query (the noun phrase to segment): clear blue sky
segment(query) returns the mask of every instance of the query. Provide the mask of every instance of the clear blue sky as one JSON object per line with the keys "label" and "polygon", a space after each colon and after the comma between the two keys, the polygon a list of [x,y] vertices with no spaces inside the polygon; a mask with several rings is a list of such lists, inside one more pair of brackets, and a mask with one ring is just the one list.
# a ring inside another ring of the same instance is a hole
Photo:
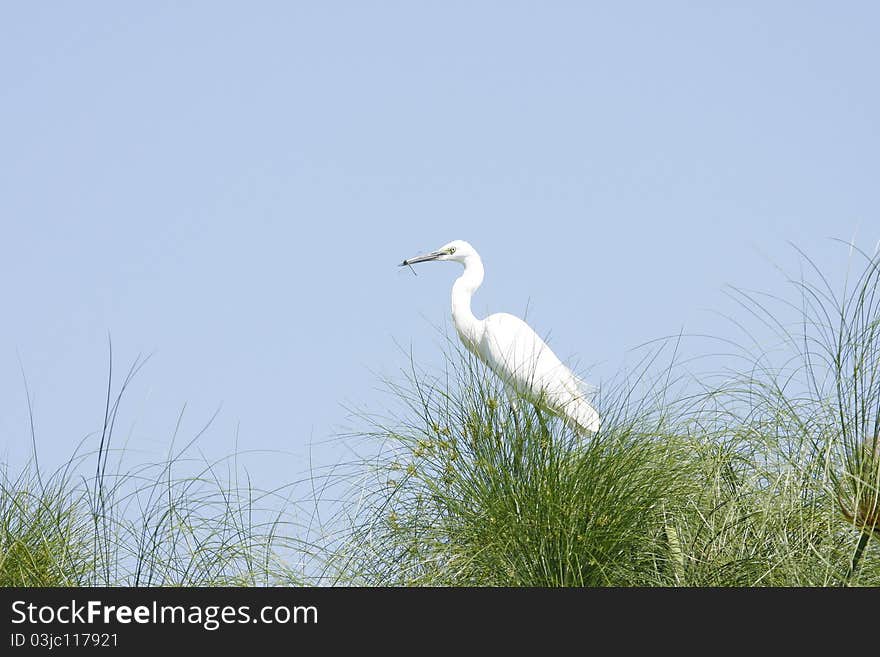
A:
{"label": "clear blue sky", "polygon": [[598,383],[612,376],[630,348],[679,330],[725,330],[706,309],[725,309],[724,284],[780,291],[772,263],[792,264],[791,239],[836,272],[842,263],[828,237],[852,238],[869,250],[880,238],[879,4],[873,2],[442,2],[151,2],[3,3],[0,14],[0,243],[4,315],[0,327],[0,452],[15,461],[27,456],[29,437],[19,354],[31,387],[41,458],[58,463],[102,420],[109,330],[119,371],[139,353],[153,354],[124,404],[120,434],[148,456],[165,451],[181,406],[187,404],[182,435],[192,435],[221,403],[223,409],[203,442],[207,452],[228,453],[238,427],[240,448],[288,451],[265,461],[253,475],[264,486],[306,470],[308,444],[331,436],[348,423],[342,403],[380,412],[387,402],[378,379],[408,365],[395,341],[428,363],[440,360],[435,327],[448,321],[452,265],[424,265],[417,278],[396,263],[453,239],[467,239],[481,251],[488,272],[474,311],[523,313],[586,378]]}

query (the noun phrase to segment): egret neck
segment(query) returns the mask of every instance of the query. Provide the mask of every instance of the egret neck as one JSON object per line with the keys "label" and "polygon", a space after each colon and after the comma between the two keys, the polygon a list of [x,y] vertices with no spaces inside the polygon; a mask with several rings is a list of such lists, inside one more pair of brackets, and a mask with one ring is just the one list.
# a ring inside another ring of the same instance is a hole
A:
{"label": "egret neck", "polygon": [[464,272],[455,282],[452,288],[452,314],[455,327],[461,339],[469,350],[477,355],[477,346],[482,339],[483,327],[483,322],[475,317],[471,309],[471,300],[474,293],[482,283],[484,278],[484,269],[479,255],[475,253],[468,255],[464,263]]}

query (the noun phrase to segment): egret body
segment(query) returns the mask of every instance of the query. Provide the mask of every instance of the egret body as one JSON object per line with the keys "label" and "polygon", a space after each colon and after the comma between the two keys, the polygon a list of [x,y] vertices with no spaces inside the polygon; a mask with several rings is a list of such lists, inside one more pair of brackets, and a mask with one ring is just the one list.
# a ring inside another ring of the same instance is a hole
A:
{"label": "egret body", "polygon": [[572,424],[581,431],[596,432],[600,425],[600,417],[588,399],[587,385],[565,366],[533,329],[518,317],[505,313],[492,314],[483,319],[476,318],[471,309],[471,298],[483,281],[484,270],[480,255],[467,241],[456,240],[431,253],[404,260],[401,267],[428,261],[451,261],[463,265],[465,272],[454,282],[452,290],[452,315],[455,328],[463,344],[518,394],[535,403],[543,405]]}

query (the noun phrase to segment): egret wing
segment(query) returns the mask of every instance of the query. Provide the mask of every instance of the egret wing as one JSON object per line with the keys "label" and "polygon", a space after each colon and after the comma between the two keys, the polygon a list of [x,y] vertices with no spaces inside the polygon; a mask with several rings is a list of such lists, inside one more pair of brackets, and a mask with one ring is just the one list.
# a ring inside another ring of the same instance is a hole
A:
{"label": "egret wing", "polygon": [[559,385],[561,380],[570,378],[570,373],[550,348],[531,327],[518,317],[505,313],[498,313],[488,316],[484,323],[484,330],[479,347],[480,353],[488,364],[499,376],[512,385],[522,394],[528,394],[537,397],[543,391],[548,392]]}
{"label": "egret wing", "polygon": [[520,394],[534,401],[541,401],[555,411],[562,414],[589,431],[598,430],[599,417],[589,400],[593,389],[564,365],[541,337],[520,318],[503,312],[486,317],[482,337],[478,347],[480,355],[489,366],[506,384],[511,386]]}

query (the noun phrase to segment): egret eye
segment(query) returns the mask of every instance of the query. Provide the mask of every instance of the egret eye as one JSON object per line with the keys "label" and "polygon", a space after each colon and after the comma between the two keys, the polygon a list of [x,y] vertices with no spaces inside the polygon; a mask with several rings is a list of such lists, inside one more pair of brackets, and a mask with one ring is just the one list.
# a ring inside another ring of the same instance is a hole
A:
{"label": "egret eye", "polygon": [[449,254],[451,255],[455,253],[456,249],[455,247],[450,247],[448,251]]}

